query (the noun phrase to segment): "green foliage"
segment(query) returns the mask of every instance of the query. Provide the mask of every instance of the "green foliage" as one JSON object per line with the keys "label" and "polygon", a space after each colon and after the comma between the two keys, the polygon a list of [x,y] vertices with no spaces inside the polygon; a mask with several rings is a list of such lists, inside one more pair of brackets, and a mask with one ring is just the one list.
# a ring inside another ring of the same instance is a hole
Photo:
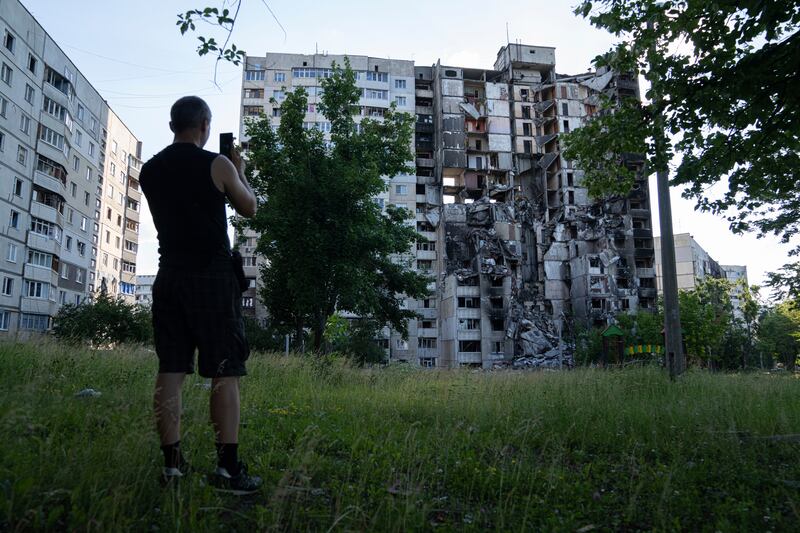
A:
{"label": "green foliage", "polygon": [[[771,0],[756,2],[673,0],[583,0],[574,12],[621,38],[612,50],[595,60],[597,65],[607,65],[618,71],[645,75],[650,84],[648,103],[640,113],[619,112],[601,116],[589,131],[593,131],[594,150],[585,134],[567,137],[586,172],[585,183],[590,189],[617,192],[625,187],[615,184],[609,161],[626,147],[648,144],[647,154],[651,169],[665,169],[673,154],[669,146],[662,146],[665,132],[674,136],[674,150],[681,158],[672,183],[685,186],[684,196],[695,199],[699,209],[726,216],[732,230],[739,232],[748,230],[779,235],[786,242],[800,231],[800,189],[797,185],[797,169],[800,165],[800,101],[797,97],[796,81],[800,76],[800,0]],[[718,183],[727,189],[720,197],[709,197],[709,190]]]}
{"label": "green foliage", "polygon": [[130,304],[120,297],[112,297],[102,291],[95,295],[93,299],[88,299],[79,305],[70,304],[62,305],[54,320],[53,332],[57,338],[73,343],[89,343],[94,346],[105,346],[118,343],[150,343],[152,339],[152,329],[151,314],[149,308],[134,304]]}
{"label": "green foliage", "polygon": [[408,320],[417,315],[401,306],[404,296],[419,298],[426,296],[428,278],[413,272],[409,263],[396,261],[396,257],[407,252],[419,236],[406,222],[410,217],[409,211],[388,207],[384,214],[373,198],[387,189],[384,177],[410,171],[406,164],[414,158],[410,148],[414,121],[411,115],[396,112],[393,104],[382,121],[364,119],[358,132],[352,115],[360,97],[354,74],[347,59],[344,68],[334,65],[332,76],[321,81],[324,92],[319,108],[331,123],[331,140],[328,144],[319,130],[304,128],[308,97],[302,87],[287,93],[281,107],[281,123],[275,132],[266,116],[246,124],[250,141],[248,177],[259,199],[259,210],[253,219],[238,221],[239,226],[251,229],[260,235],[256,251],[267,259],[261,275],[263,288],[260,295],[276,324],[299,331],[306,327],[312,328],[315,348],[320,350],[327,321],[337,310],[389,324],[398,331],[405,332]]}
{"label": "green foliage", "polygon": [[[782,373],[725,374],[691,371],[674,384],[658,369],[640,368],[616,371],[518,372],[439,371],[400,367],[357,369],[339,359],[258,354],[248,362],[248,376],[242,380],[242,421],[240,455],[265,480],[263,493],[243,501],[209,489],[204,474],[215,467],[213,433],[208,420],[208,394],[199,375],[188,376],[183,389],[182,449],[195,470],[173,489],[163,490],[156,481],[163,460],[149,410],[157,361],[153,353],[122,347],[111,354],[39,342],[28,344],[0,343],[0,388],[3,392],[0,451],[0,529],[10,531],[84,531],[90,523],[101,531],[432,531],[589,531],[763,531],[797,530],[797,443],[777,436],[800,434],[800,380]],[[88,386],[103,392],[99,398],[76,398],[73,394]]]}
{"label": "green foliage", "polygon": [[575,354],[574,356],[576,365],[583,366],[599,363],[602,359],[603,351],[602,334],[602,329],[586,326],[579,323],[574,325],[574,340]]}
{"label": "green foliage", "polygon": [[768,273],[766,285],[773,289],[773,296],[778,300],[786,298],[800,300],[800,262],[793,263],[785,264],[782,268],[775,272]]}
{"label": "green foliage", "polygon": [[694,290],[679,292],[679,300],[682,330],[688,359],[696,364],[704,364],[712,368],[729,365],[722,363],[726,358],[724,352],[724,341],[727,333],[732,324],[732,307],[730,297],[731,283],[723,279],[708,277],[697,281]]}
{"label": "green foliage", "polygon": [[251,317],[244,317],[245,332],[245,336],[252,351],[269,352],[283,352],[285,349],[285,335],[288,331],[277,329],[271,324],[263,325]]}
{"label": "green foliage", "polygon": [[765,356],[791,370],[795,369],[800,351],[800,305],[794,302],[784,302],[767,310],[759,322],[758,327],[758,346]]}

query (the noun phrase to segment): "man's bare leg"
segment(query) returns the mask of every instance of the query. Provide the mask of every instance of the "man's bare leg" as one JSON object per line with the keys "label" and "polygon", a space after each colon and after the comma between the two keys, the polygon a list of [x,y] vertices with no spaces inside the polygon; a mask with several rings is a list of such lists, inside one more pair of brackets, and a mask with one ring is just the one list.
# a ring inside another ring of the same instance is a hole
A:
{"label": "man's bare leg", "polygon": [[181,462],[180,443],[180,428],[182,404],[181,399],[181,389],[186,373],[159,373],[156,382],[154,396],[154,407],[157,429],[165,459],[165,467],[170,468],[178,468]]}
{"label": "man's bare leg", "polygon": [[235,377],[213,378],[210,400],[210,409],[211,419],[216,439],[220,467],[226,468],[230,474],[236,474],[238,467],[238,436],[240,417],[239,376]]}
{"label": "man's bare leg", "polygon": [[158,433],[162,445],[172,444],[180,440],[180,422],[182,405],[181,400],[181,389],[186,373],[159,373],[156,382],[154,398],[154,408]]}

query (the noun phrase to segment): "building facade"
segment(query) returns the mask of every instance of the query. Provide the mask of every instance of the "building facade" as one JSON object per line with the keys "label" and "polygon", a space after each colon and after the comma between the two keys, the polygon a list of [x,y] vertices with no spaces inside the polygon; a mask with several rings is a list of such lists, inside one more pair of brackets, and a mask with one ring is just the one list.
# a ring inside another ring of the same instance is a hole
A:
{"label": "building facade", "polygon": [[[0,226],[0,277],[2,284],[0,295],[0,335],[28,334],[48,330],[60,305],[80,303],[96,289],[99,276],[97,263],[106,243],[102,242],[101,213],[109,204],[102,195],[103,184],[110,179],[105,151],[105,143],[113,141],[125,147],[134,158],[140,154],[141,144],[113,113],[100,95],[19,1],[0,2],[0,30],[4,38],[0,50]],[[129,164],[120,165],[119,169],[128,183]],[[116,278],[121,280],[122,266],[120,262]],[[119,284],[114,293],[122,293]]]}
{"label": "building facade", "polygon": [[[578,127],[597,110],[601,95],[617,98],[639,96],[637,81],[611,72],[592,72],[574,76],[557,75],[554,48],[514,45],[502,47],[491,70],[442,65],[416,66],[412,62],[355,56],[350,58],[362,90],[361,117],[379,118],[393,100],[400,110],[415,114],[415,175],[391,177],[385,194],[375,200],[403,206],[415,214],[416,229],[424,239],[408,252],[415,268],[434,277],[429,298],[405,302],[421,318],[410,323],[407,341],[389,331],[386,345],[390,358],[429,367],[517,365],[552,366],[562,365],[568,348],[562,340],[564,329],[575,321],[597,325],[611,322],[615,313],[655,308],[656,291],[653,244],[646,177],[639,178],[630,196],[593,201],[581,185],[582,173],[561,155],[560,135]],[[245,142],[244,121],[263,112],[277,124],[283,92],[302,85],[310,92],[307,127],[330,128],[316,109],[319,79],[327,76],[332,61],[343,64],[344,56],[269,54],[265,57],[247,57],[243,75],[241,137]],[[259,258],[254,254],[245,262],[253,268],[249,275],[256,277]],[[626,164],[638,170],[643,159],[630,153]],[[255,235],[246,235],[247,242],[254,244]]]}

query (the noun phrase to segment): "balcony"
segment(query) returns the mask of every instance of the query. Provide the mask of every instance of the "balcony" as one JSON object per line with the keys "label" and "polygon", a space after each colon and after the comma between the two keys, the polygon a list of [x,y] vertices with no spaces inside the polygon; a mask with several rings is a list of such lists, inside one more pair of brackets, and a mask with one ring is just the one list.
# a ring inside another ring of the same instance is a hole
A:
{"label": "balcony", "polygon": [[648,239],[652,238],[652,229],[648,228],[633,228],[633,238],[641,238]]}
{"label": "balcony", "polygon": [[423,358],[436,358],[440,355],[437,348],[417,348],[417,356]]}
{"label": "balcony", "polygon": [[130,208],[126,208],[125,213],[126,218],[133,221],[138,223],[140,221],[140,217],[139,212],[134,210]]}
{"label": "balcony", "polygon": [[435,261],[437,258],[437,252],[429,250],[417,250],[416,255],[417,260],[430,260]]}
{"label": "balcony", "polygon": [[32,200],[30,212],[31,216],[50,222],[51,222],[63,227],[63,217],[56,209],[47,205]]}
{"label": "balcony", "polygon": [[[433,338],[438,336],[438,330],[435,328],[418,328],[417,333],[417,337],[422,337]],[[423,349],[421,347],[418,351]]]}
{"label": "balcony", "polygon": [[414,311],[417,313],[424,319],[438,319],[438,308],[419,308]]}
{"label": "balcony", "polygon": [[415,93],[416,98],[424,98],[431,99],[431,101],[434,97],[434,93],[432,89],[417,89],[416,88]]}
{"label": "balcony", "polygon": [[477,319],[481,318],[481,308],[457,308],[457,318],[462,319],[470,319],[468,318]]}
{"label": "balcony", "polygon": [[639,278],[652,278],[656,277],[655,274],[655,269],[653,268],[636,268],[636,273]]}
{"label": "balcony", "polygon": [[131,199],[141,203],[142,194],[140,189],[138,187],[136,188],[129,186],[127,190],[127,196],[131,198]]}
{"label": "balcony", "polygon": [[655,298],[657,295],[657,289],[655,288],[641,288],[641,286],[638,290],[638,294],[639,298]]}
{"label": "balcony", "polygon": [[427,168],[433,168],[435,165],[435,160],[431,158],[423,158],[420,157],[416,158],[416,164],[418,167]]}
{"label": "balcony", "polygon": [[133,252],[129,250],[123,249],[122,252],[122,260],[127,262],[136,263],[136,252]]}
{"label": "balcony", "polygon": [[460,326],[457,333],[458,340],[469,341],[480,341],[482,337],[481,336],[481,329],[463,329],[462,330]]}
{"label": "balcony", "polygon": [[654,248],[636,248],[634,251],[634,257],[638,259],[652,258],[654,255]]}
{"label": "balcony", "polygon": [[32,298],[22,297],[21,300],[20,310],[22,313],[39,314],[43,314],[52,316],[56,314],[57,310],[57,303],[48,299]]}
{"label": "balcony", "polygon": [[46,236],[35,233],[29,230],[26,242],[27,247],[40,251],[56,255],[60,253],[61,244],[53,239]]}
{"label": "balcony", "polygon": [[480,297],[480,286],[458,286],[456,289],[456,295],[459,297]]}
{"label": "balcony", "polygon": [[65,183],[61,182],[61,180],[55,178],[38,170],[34,172],[34,184],[56,193],[63,197],[66,193],[66,188]]}
{"label": "balcony", "polygon": [[633,218],[650,218],[651,214],[649,209],[635,208],[631,208],[629,211],[630,216]]}
{"label": "balcony", "polygon": [[58,284],[58,273],[54,271],[51,268],[25,263],[23,273],[24,278],[34,281],[39,281],[48,283],[54,286]]}
{"label": "balcony", "polygon": [[456,361],[461,364],[482,364],[482,354],[479,352],[458,352],[456,356]]}
{"label": "balcony", "polygon": [[415,131],[418,133],[434,133],[434,124],[427,122],[419,122],[419,121],[415,123]]}
{"label": "balcony", "polygon": [[432,115],[433,113],[433,106],[415,106],[415,113],[419,115]]}

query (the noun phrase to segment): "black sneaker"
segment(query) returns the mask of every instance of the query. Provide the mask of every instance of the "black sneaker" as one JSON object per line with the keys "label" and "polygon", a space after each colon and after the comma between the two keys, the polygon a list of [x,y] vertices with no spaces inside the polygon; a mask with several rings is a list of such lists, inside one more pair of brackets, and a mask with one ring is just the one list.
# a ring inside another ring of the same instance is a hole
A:
{"label": "black sneaker", "polygon": [[247,467],[241,460],[238,464],[238,474],[232,475],[224,467],[217,467],[216,471],[212,474],[210,481],[212,486],[217,490],[235,495],[246,495],[255,493],[259,490],[263,482],[261,478],[257,476],[252,476],[247,473]]}

